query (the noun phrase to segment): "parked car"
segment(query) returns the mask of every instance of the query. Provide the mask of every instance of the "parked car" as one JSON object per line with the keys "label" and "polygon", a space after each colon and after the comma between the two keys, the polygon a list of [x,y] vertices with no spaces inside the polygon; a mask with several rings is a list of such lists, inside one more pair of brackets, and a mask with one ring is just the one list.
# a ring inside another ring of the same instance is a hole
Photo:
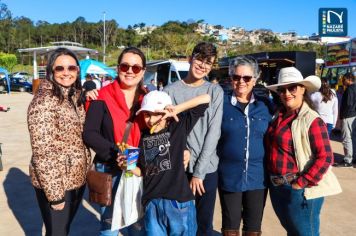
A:
{"label": "parked car", "polygon": [[10,77],[19,78],[28,78],[32,76],[28,73],[26,72],[15,72],[11,74],[10,73]]}
{"label": "parked car", "polygon": [[160,83],[158,82],[162,82],[164,86],[168,85],[178,80],[182,80],[183,79],[187,76],[189,69],[190,65],[189,62],[185,61],[167,60],[157,60],[155,61],[151,61],[147,62],[146,69],[144,76],[144,85],[146,85],[150,84],[151,80],[154,79],[156,85]]}
{"label": "parked car", "polygon": [[5,78],[5,77],[1,78],[0,79],[0,93],[8,91],[7,90],[7,82]]}
{"label": "parked car", "polygon": [[10,80],[10,89],[13,91],[27,92],[31,92],[32,90],[32,83],[31,83],[26,79],[21,78],[17,77],[11,77]]}

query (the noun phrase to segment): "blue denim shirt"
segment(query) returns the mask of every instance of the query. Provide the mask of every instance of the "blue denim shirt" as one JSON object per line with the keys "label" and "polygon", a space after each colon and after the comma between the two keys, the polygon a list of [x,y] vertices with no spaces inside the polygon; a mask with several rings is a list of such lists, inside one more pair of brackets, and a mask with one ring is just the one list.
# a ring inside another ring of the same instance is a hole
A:
{"label": "blue denim shirt", "polygon": [[219,141],[217,151],[219,158],[219,165],[218,169],[219,179],[219,188],[232,192],[241,192],[249,190],[262,189],[266,188],[265,165],[265,159],[264,136],[272,117],[272,112],[270,101],[266,98],[259,97],[256,95],[252,95],[250,101],[245,110],[241,109],[239,104],[233,94],[224,94],[223,117],[221,129],[221,137]]}

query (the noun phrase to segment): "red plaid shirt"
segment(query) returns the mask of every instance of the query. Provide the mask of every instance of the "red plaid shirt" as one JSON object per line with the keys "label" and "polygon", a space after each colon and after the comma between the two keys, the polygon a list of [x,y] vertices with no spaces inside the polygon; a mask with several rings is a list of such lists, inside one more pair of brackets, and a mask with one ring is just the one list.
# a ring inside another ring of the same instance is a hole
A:
{"label": "red plaid shirt", "polygon": [[277,118],[268,129],[266,142],[268,150],[268,162],[267,166],[268,170],[271,175],[285,175],[288,173],[299,174],[299,176],[296,180],[296,182],[301,188],[314,186],[318,183],[333,161],[333,153],[331,148],[326,126],[322,119],[318,118],[313,121],[309,129],[309,139],[312,152],[314,154],[315,158],[313,162],[309,168],[300,173],[297,166],[294,149],[291,130],[291,125],[293,121],[298,115],[298,111],[287,117],[283,117],[282,111]]}

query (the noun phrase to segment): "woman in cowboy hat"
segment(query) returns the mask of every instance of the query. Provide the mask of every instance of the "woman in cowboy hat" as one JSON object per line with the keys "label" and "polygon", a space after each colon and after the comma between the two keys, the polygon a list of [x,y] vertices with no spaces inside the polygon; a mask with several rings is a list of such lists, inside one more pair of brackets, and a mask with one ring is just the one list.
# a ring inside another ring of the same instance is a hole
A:
{"label": "woman in cowboy hat", "polygon": [[273,207],[282,225],[289,235],[305,236],[308,235],[319,235],[320,213],[325,196],[336,194],[341,192],[341,188],[336,178],[332,172],[330,166],[333,162],[333,154],[328,137],[326,125],[315,110],[313,110],[308,93],[316,91],[320,88],[321,82],[317,76],[310,76],[304,79],[300,71],[293,67],[288,67],[280,70],[277,84],[266,87],[278,94],[281,101],[281,106],[274,120],[267,131],[266,142],[268,148],[267,157],[267,166],[271,181],[270,190],[270,196]]}

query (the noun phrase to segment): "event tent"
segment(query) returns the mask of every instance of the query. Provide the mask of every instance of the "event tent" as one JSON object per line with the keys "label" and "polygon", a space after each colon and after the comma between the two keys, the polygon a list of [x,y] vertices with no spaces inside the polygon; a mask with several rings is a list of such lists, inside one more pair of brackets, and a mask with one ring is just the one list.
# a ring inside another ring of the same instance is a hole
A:
{"label": "event tent", "polygon": [[80,60],[80,72],[81,80],[85,80],[85,75],[88,74],[107,75],[113,78],[114,78],[117,76],[117,72],[114,70],[108,67],[104,64],[101,62],[91,59]]}
{"label": "event tent", "polygon": [[2,68],[0,68],[0,73],[4,74],[5,75],[4,79],[6,79],[7,89],[8,93],[10,93],[10,79],[8,75],[8,71],[6,69]]}

